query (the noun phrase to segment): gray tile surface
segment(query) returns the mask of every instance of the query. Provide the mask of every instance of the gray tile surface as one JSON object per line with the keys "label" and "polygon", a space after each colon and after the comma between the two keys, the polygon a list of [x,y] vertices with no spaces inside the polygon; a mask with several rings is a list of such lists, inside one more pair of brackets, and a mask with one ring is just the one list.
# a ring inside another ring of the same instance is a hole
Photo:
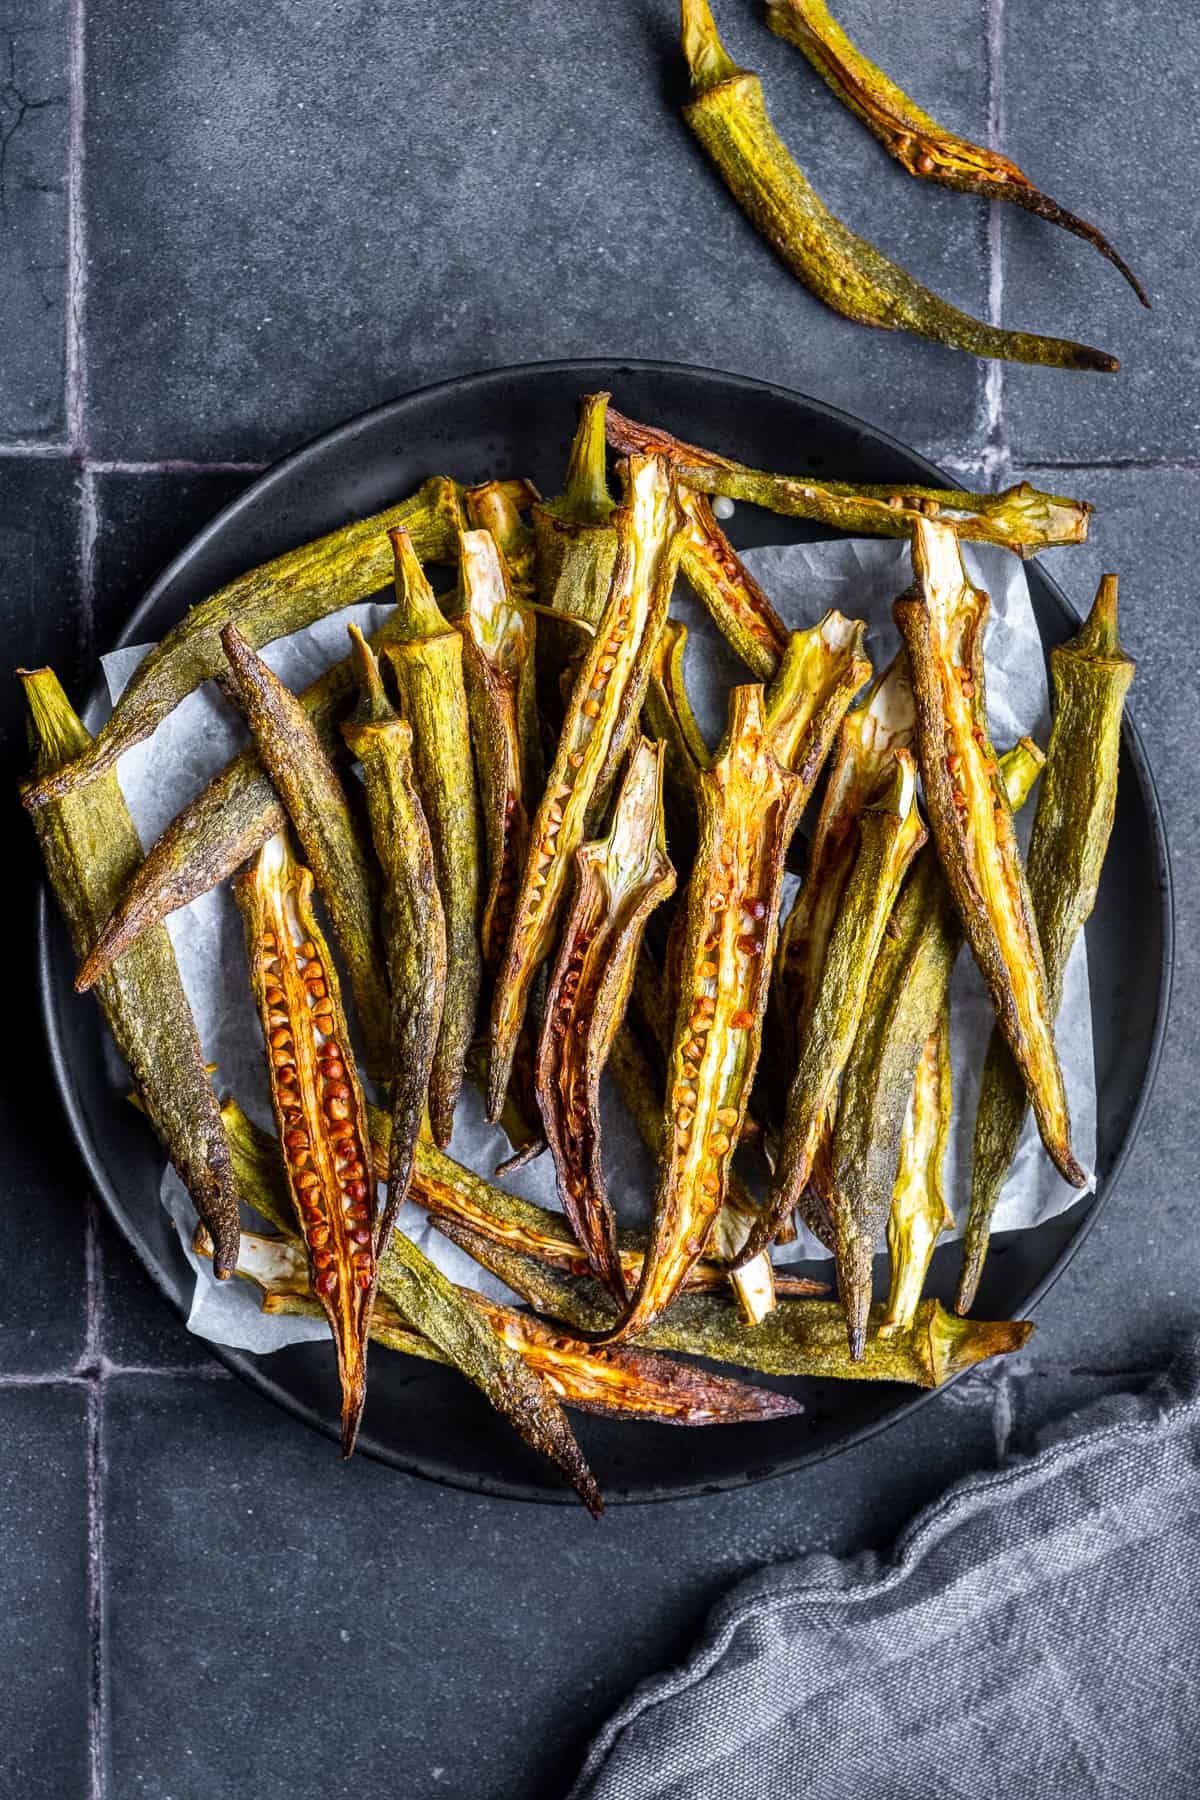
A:
{"label": "gray tile surface", "polygon": [[8,439],[33,440],[63,437],[65,424],[64,374],[66,313],[68,81],[68,0],[37,0],[36,5],[10,0],[0,8],[0,340],[0,435]]}
{"label": "gray tile surface", "polygon": [[[103,455],[261,457],[411,386],[485,365],[567,355],[639,354],[762,373],[862,412],[925,447],[969,444],[976,429],[979,371],[966,357],[857,328],[827,312],[776,263],[709,171],[677,111],[682,82],[672,12],[635,1],[539,0],[519,8],[345,4],[332,11],[268,3],[249,12],[233,0],[125,0],[91,9],[88,39],[89,394],[91,447]],[[777,122],[829,204],[951,298],[977,308],[986,302],[983,214],[973,202],[916,189],[837,106],[797,53],[764,30],[757,5],[724,8],[731,48],[764,73]],[[858,15],[921,78],[928,94],[965,123],[984,114],[981,9],[938,0],[913,35],[877,6]]]}
{"label": "gray tile surface", "polygon": [[1154,303],[1148,314],[1115,270],[1082,242],[1010,207],[1005,208],[1004,321],[1080,337],[1121,356],[1121,376],[1082,376],[1015,368],[1005,373],[1011,426],[1017,456],[1093,461],[1195,456],[1200,448],[1200,416],[1195,401],[1200,363],[1195,301],[1195,276],[1200,228],[1188,171],[1200,155],[1200,124],[1192,100],[1200,77],[1200,34],[1191,0],[1165,0],[1151,8],[1131,7],[1114,0],[1065,0],[1049,9],[1038,0],[1004,0],[1006,149],[1053,197],[1102,228],[1139,274]]}
{"label": "gray tile surface", "polygon": [[411,1480],[362,1461],[343,1467],[331,1446],[299,1428],[236,1383],[127,1378],[106,1383],[106,1620],[110,1669],[111,1776],[114,1795],[169,1792],[173,1800],[207,1800],[215,1792],[252,1793],[264,1800],[364,1791],[420,1800],[471,1794],[481,1800],[550,1800],[564,1791],[587,1738],[630,1683],[683,1653],[707,1608],[742,1571],[808,1549],[843,1551],[887,1544],[896,1517],[940,1493],[950,1479],[994,1460],[992,1416],[984,1392],[938,1399],[890,1435],[883,1469],[871,1446],[800,1477],[709,1500],[613,1510],[597,1525],[579,1509],[502,1504]]}
{"label": "gray tile surface", "polygon": [[78,1800],[90,1788],[91,1634],[87,1501],[90,1453],[87,1392],[81,1385],[0,1390],[0,1438],[5,1446],[0,1474],[0,1538],[7,1552],[0,1559],[0,1666],[4,1672],[0,1711],[6,1725],[0,1759],[0,1791],[23,1800]]}
{"label": "gray tile surface", "polygon": [[[15,864],[14,944],[21,946],[8,968],[10,1028],[23,1033],[26,1043],[12,1058],[0,1091],[0,1142],[4,1142],[5,1258],[21,1278],[10,1281],[0,1311],[0,1372],[38,1373],[72,1367],[83,1352],[85,1332],[83,1221],[88,1204],[86,1179],[49,1090],[31,956],[35,884],[40,866],[32,830],[9,796],[27,766],[24,705],[19,684],[7,669],[0,687],[0,740],[10,836],[9,857]],[[0,593],[3,597],[7,662],[33,668],[49,662],[78,699],[88,626],[78,607],[78,490],[76,469],[64,458],[0,458]]]}

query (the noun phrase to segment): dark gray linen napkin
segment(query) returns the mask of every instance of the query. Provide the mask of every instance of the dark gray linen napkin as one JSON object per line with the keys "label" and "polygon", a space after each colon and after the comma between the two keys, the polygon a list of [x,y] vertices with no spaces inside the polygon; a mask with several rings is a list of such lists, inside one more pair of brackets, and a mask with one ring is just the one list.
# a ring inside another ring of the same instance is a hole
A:
{"label": "dark gray linen napkin", "polygon": [[1035,1454],[957,1484],[908,1528],[890,1559],[815,1556],[755,1573],[718,1605],[689,1661],[637,1688],[594,1743],[570,1800],[962,1800],[1092,1800],[1092,1796],[1176,1800],[1200,1796],[1200,1344],[1143,1392],[1109,1398],[1042,1434]]}

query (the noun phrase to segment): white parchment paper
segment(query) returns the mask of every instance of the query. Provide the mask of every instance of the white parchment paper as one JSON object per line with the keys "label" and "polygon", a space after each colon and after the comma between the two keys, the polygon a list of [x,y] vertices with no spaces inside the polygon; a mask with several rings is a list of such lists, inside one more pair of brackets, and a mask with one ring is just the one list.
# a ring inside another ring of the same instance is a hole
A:
{"label": "white parchment paper", "polygon": [[[248,981],[240,916],[226,885],[179,910],[167,921],[206,1057],[218,1066],[217,1088],[232,1092],[258,1123],[271,1125],[261,1041]],[[868,652],[879,671],[898,647],[890,606],[912,577],[907,543],[866,539],[760,549],[746,553],[746,560],[790,628],[811,625],[831,606],[868,622]],[[1045,747],[1051,714],[1042,652],[1021,561],[1001,548],[967,545],[964,552],[971,576],[993,599],[985,644],[991,733],[1001,750],[1028,734]],[[142,841],[147,846],[246,739],[239,718],[211,683],[170,714],[151,738],[119,759],[118,777]],[[328,1333],[324,1321],[264,1316],[249,1283],[217,1283],[189,1249],[195,1214],[181,1183],[168,1169],[161,1193],[197,1273],[189,1329],[213,1341],[260,1352]],[[946,1193],[961,1228],[968,1202],[972,1128],[983,1058],[992,1023],[991,1005],[968,953],[963,951],[951,987],[955,1118],[945,1171]],[[1068,965],[1057,1029],[1078,1158],[1090,1171],[1095,1157],[1095,1080],[1085,942],[1081,934]],[[686,678],[701,726],[712,744],[721,736],[729,689],[747,674],[682,583],[674,606],[690,629]],[[999,1231],[1031,1226],[1066,1209],[1077,1196],[1042,1153],[1033,1123],[1029,1120],[994,1222]],[[346,652],[348,621],[374,631],[390,609],[375,603],[355,607],[265,649],[264,658],[290,687],[301,688]],[[611,1194],[623,1222],[644,1222],[654,1181],[651,1161],[618,1105],[606,1094],[604,1114],[606,1163]],[[399,1223],[451,1278],[501,1298],[508,1291],[434,1229],[424,1212],[410,1202]],[[465,1086],[451,1149],[461,1161],[489,1176],[509,1149],[502,1132],[484,1122],[481,1101]],[[506,1184],[532,1200],[557,1207],[551,1160],[545,1155]],[[110,696],[115,701],[150,646],[116,652],[103,660]],[[780,1262],[828,1255],[816,1240],[806,1234],[776,1253]],[[1034,810],[1030,803],[1018,827],[1026,839]]]}

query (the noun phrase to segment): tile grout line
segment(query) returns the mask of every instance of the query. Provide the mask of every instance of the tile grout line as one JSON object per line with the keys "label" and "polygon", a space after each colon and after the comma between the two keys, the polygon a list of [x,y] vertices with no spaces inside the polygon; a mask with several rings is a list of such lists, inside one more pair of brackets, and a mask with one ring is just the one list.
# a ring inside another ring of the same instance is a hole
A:
{"label": "tile grout line", "polygon": [[[1006,405],[1005,364],[995,358],[987,362],[984,387],[986,423],[986,442],[981,461],[984,476],[996,485],[1010,481],[1012,461]],[[987,139],[990,149],[1001,150],[1005,132],[1003,64],[1004,47],[1004,0],[985,0],[987,83]],[[1003,322],[1004,276],[1002,202],[988,202],[987,238],[988,254],[988,321],[999,328]]]}
{"label": "tile grout line", "polygon": [[102,1488],[104,1455],[103,1440],[104,1386],[97,1374],[88,1382],[88,1493],[87,1516],[88,1622],[89,1648],[88,1727],[90,1782],[90,1800],[104,1800],[107,1793],[107,1704],[104,1629],[104,1525]]}
{"label": "tile grout line", "polygon": [[64,406],[67,435],[72,453],[83,454],[85,442],[86,366],[83,324],[87,282],[83,193],[84,58],[85,54],[84,0],[71,0],[68,57],[67,228]]}

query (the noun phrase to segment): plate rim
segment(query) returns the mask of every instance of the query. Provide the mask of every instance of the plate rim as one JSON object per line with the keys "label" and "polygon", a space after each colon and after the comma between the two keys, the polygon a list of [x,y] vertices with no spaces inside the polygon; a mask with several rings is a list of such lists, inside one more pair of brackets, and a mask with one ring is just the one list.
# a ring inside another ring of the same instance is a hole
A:
{"label": "plate rim", "polygon": [[[412,404],[443,393],[535,376],[579,374],[601,369],[615,376],[624,370],[731,382],[745,390],[803,404],[889,446],[921,466],[932,485],[953,486],[952,478],[927,456],[858,416],[802,391],[738,372],[662,359],[616,357],[548,359],[481,369],[423,384],[340,421],[269,464],[242,491],[216,513],[160,571],[131,610],[110,648],[136,643],[139,625],[177,575],[238,513],[335,444]],[[1032,1314],[1070,1266],[1118,1186],[1143,1125],[1161,1066],[1172,996],[1176,947],[1174,882],[1166,820],[1152,766],[1135,719],[1127,707],[1121,733],[1136,770],[1161,871],[1159,906],[1162,943],[1151,1045],[1135,1103],[1118,1153],[1088,1212],[1044,1277],[1025,1299],[1022,1316]],[[174,1275],[141,1237],[94,1146],[75,1089],[55,1007],[50,895],[44,877],[38,881],[35,909],[37,991],[44,1037],[56,1092],[89,1180],[113,1222],[158,1291],[187,1329],[188,1301],[177,1296]],[[898,1408],[826,1445],[808,1447],[771,1464],[691,1485],[668,1483],[631,1492],[606,1487],[605,1504],[628,1506],[697,1498],[778,1480],[845,1452],[886,1431],[946,1391],[961,1374],[937,1389],[914,1391]],[[438,1460],[397,1451],[367,1431],[360,1434],[359,1452],[407,1475],[492,1498],[553,1505],[577,1504],[569,1489],[547,1487],[486,1472],[467,1473]],[[206,1349],[251,1388],[329,1440],[338,1440],[338,1427],[269,1374],[269,1357],[201,1339]],[[1055,579],[1035,557],[1039,575],[1066,616],[1080,623],[1082,616]],[[85,698],[85,709],[100,694],[98,669]]]}

